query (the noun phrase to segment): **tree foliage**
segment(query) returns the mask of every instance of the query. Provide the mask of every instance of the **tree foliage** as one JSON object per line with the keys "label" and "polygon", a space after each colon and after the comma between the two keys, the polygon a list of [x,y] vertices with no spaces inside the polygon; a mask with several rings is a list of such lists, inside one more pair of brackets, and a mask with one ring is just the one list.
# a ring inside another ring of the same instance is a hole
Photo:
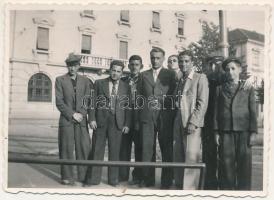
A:
{"label": "tree foliage", "polygon": [[205,64],[205,59],[210,56],[213,52],[216,52],[218,48],[219,38],[219,26],[214,24],[215,23],[205,21],[201,21],[202,29],[202,36],[200,40],[196,42],[192,42],[188,47],[188,49],[192,51],[193,55],[193,59],[194,63],[197,68],[197,70],[203,70],[204,62]]}

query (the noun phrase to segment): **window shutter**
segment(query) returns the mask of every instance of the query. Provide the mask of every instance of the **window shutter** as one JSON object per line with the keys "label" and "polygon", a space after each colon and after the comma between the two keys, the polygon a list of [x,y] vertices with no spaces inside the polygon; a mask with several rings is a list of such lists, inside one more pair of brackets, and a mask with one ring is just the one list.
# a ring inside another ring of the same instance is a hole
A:
{"label": "window shutter", "polygon": [[178,21],[178,35],[184,35],[184,20],[180,19]]}
{"label": "window shutter", "polygon": [[37,38],[37,49],[40,50],[48,50],[49,48],[49,28],[38,27]]}
{"label": "window shutter", "polygon": [[160,29],[160,13],[158,12],[153,12],[153,16],[152,27],[158,29]]}
{"label": "window shutter", "polygon": [[84,35],[83,33],[82,38],[82,46],[81,53],[90,54],[91,52],[91,36],[89,35]]}
{"label": "window shutter", "polygon": [[128,42],[124,41],[120,41],[120,48],[119,57],[122,59],[127,59],[128,57]]}
{"label": "window shutter", "polygon": [[129,11],[127,10],[122,10],[120,13],[120,20],[125,22],[129,22]]}

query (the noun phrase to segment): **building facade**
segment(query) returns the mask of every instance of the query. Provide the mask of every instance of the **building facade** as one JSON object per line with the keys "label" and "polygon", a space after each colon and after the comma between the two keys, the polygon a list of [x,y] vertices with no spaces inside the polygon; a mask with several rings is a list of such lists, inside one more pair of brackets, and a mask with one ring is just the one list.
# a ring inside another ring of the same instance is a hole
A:
{"label": "building facade", "polygon": [[130,55],[137,54],[142,56],[144,64],[144,70],[150,68],[150,60],[149,53],[152,47],[162,47],[166,52],[166,56],[177,53],[188,46],[191,41],[197,41],[201,35],[201,27],[200,20],[206,17],[205,12],[195,11],[145,10],[72,10],[37,10],[33,11],[25,10],[15,10],[10,12],[10,85],[10,101],[9,119],[57,119],[60,112],[56,109],[54,91],[55,78],[67,72],[64,60],[70,52],[80,53],[82,56],[81,73],[87,76],[93,82],[97,79],[106,77],[109,64],[112,59],[120,59],[126,64]]}

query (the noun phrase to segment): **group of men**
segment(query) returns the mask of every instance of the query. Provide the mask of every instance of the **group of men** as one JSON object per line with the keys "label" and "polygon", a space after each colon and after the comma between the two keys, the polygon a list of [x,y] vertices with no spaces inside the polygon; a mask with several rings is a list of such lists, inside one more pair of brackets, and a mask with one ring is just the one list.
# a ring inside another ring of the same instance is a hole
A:
{"label": "group of men", "polygon": [[[75,154],[76,159],[85,160],[104,160],[106,141],[108,145],[108,161],[130,161],[132,145],[134,143],[135,162],[156,162],[156,139],[158,139],[163,162],[183,162],[192,163],[205,162],[207,168],[205,189],[250,189],[250,183],[251,159],[250,148],[256,132],[256,119],[254,95],[253,89],[248,82],[240,81],[241,63],[237,58],[229,58],[224,61],[221,70],[222,57],[214,57],[209,60],[205,73],[196,73],[191,50],[186,50],[176,55],[169,56],[167,69],[163,67],[166,52],[160,48],[154,48],[150,51],[151,69],[141,72],[143,65],[142,58],[137,55],[130,56],[128,67],[131,73],[123,78],[124,63],[114,59],[110,64],[109,77],[98,80],[92,86],[87,78],[77,74],[80,64],[81,56],[70,54],[66,61],[69,70],[68,74],[56,78],[56,105],[61,113],[59,124],[59,150],[61,159],[73,159]],[[132,180],[129,181],[129,167],[108,167],[108,184],[116,186],[122,181],[128,181],[132,185],[136,184],[140,187],[150,187],[155,185],[155,167],[135,167],[132,172]],[[173,182],[176,189],[197,189],[200,173],[198,169],[186,168],[187,169],[164,167],[161,173],[161,189],[168,189],[173,188]],[[102,166],[78,166],[78,177],[73,176],[73,166],[62,165],[61,170],[62,184],[71,185],[80,182],[87,186],[100,184],[102,175]],[[83,101],[87,95],[91,97],[91,106],[87,106]],[[88,123],[94,134],[91,141],[88,131]],[[217,170],[217,154],[220,158],[219,164],[221,169]],[[218,145],[220,154],[216,153]]]}

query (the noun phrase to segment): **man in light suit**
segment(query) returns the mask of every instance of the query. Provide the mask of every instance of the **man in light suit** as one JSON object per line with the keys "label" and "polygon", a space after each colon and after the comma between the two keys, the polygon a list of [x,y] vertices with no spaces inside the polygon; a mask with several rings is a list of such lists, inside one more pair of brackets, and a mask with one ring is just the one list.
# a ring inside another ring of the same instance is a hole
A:
{"label": "man in light suit", "polygon": [[[175,93],[178,98],[176,103],[177,111],[174,123],[173,154],[174,154],[173,161],[178,162],[196,163],[201,161],[202,154],[201,143],[201,129],[204,124],[204,118],[208,103],[209,88],[207,79],[205,75],[194,72],[194,69],[191,51],[185,50],[179,54],[179,67],[183,74],[175,90]],[[175,184],[178,189],[189,189],[194,190],[198,188],[199,173],[199,169],[186,169],[184,170],[177,168],[174,171]]]}
{"label": "man in light suit", "polygon": [[[56,104],[57,107],[60,112],[58,141],[59,143],[59,155],[60,159],[74,159],[74,151],[75,153],[76,159],[83,160],[87,159],[90,149],[91,145],[90,138],[87,127],[87,107],[83,103],[83,99],[91,94],[90,81],[85,77],[77,74],[80,64],[81,56],[71,53],[65,61],[67,65],[68,69],[68,73],[62,76],[57,77],[55,82]],[[61,183],[67,185],[73,185],[76,183],[73,174],[73,165],[61,165]],[[78,177],[76,178],[77,182],[83,182],[85,177],[86,171],[87,166],[78,166]]]}
{"label": "man in light suit", "polygon": [[[169,98],[173,94],[176,83],[175,80],[175,73],[169,69],[163,68],[163,64],[165,53],[161,48],[153,48],[150,53],[152,69],[145,71],[141,73],[139,85],[140,89],[139,88],[140,93],[145,100],[144,106],[139,113],[139,118],[141,127],[142,143],[143,147],[142,154],[142,161],[147,162],[154,162],[156,138],[158,132],[158,138],[162,155],[162,162],[172,162],[172,133],[168,130],[167,125],[164,120],[164,116],[167,110],[171,109],[171,99]],[[145,186],[147,187],[155,185],[154,174],[154,169],[150,167],[143,167],[143,180],[140,185],[141,187]],[[161,178],[161,189],[168,189],[172,184],[173,173],[172,172],[172,168],[163,168]]]}
{"label": "man in light suit", "polygon": [[[110,65],[110,77],[95,81],[95,92],[94,96],[95,102],[95,108],[91,110],[91,115],[90,113],[91,120],[90,127],[94,130],[93,141],[92,158],[95,160],[103,160],[105,151],[106,140],[108,140],[108,159],[111,161],[118,161],[119,158],[122,134],[128,134],[131,121],[130,98],[130,89],[128,84],[120,80],[124,67],[123,61],[113,60]],[[90,167],[87,176],[86,185],[97,185],[101,183],[102,167]],[[119,182],[119,167],[108,167],[108,185],[117,186]]]}

